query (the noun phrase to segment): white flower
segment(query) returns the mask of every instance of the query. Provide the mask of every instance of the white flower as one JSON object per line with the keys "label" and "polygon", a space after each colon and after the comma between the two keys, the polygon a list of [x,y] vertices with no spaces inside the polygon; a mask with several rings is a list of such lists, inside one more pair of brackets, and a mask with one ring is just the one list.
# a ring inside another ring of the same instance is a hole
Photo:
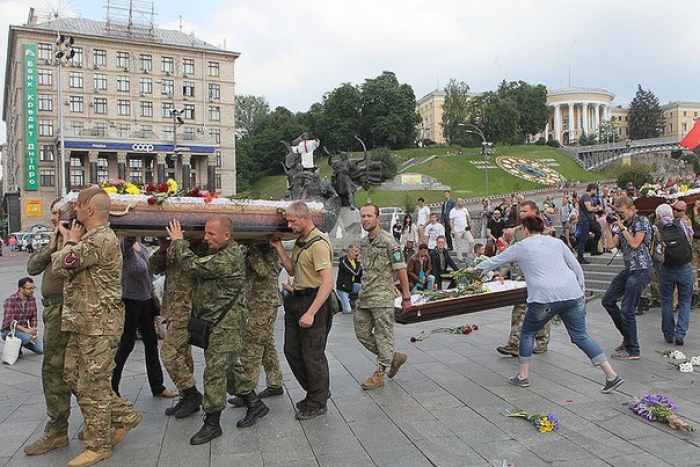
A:
{"label": "white flower", "polygon": [[693,366],[700,366],[700,356],[694,356],[696,357],[692,357],[690,361]]}
{"label": "white flower", "polygon": [[678,360],[684,360],[687,358],[686,357],[682,352],[678,350],[671,351],[670,358]]}
{"label": "white flower", "polygon": [[685,362],[679,364],[679,368],[680,372],[684,372],[685,373],[689,372],[693,372],[693,366],[691,362]]}

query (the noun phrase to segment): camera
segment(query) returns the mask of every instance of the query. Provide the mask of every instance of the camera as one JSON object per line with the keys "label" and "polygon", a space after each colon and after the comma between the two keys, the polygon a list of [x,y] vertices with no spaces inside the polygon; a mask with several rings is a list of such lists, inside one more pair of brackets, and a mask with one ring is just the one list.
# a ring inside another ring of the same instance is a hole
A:
{"label": "camera", "polygon": [[605,218],[607,223],[611,224],[619,220],[620,220],[620,218],[618,214],[614,213],[609,213]]}

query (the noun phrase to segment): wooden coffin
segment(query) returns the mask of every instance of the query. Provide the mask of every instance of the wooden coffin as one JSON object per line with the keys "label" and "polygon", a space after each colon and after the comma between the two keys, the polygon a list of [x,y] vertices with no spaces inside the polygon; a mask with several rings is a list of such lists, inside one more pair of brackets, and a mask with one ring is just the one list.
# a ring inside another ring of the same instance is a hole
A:
{"label": "wooden coffin", "polygon": [[407,324],[432,320],[458,315],[466,314],[513,305],[525,302],[527,297],[527,290],[522,282],[516,287],[512,284],[507,284],[503,287],[495,287],[496,291],[426,302],[414,305],[404,314],[400,307],[395,307],[395,322],[402,324]]}
{"label": "wooden coffin", "polygon": [[[175,218],[181,223],[187,238],[202,238],[206,220],[215,215],[225,215],[233,221],[233,238],[238,241],[259,239],[269,235],[274,235],[286,240],[296,239],[299,235],[293,233],[287,226],[284,209],[292,202],[246,199],[233,201],[226,199],[215,199],[206,204],[202,198],[169,198],[160,205],[148,203],[148,196],[140,195],[110,195],[112,203],[110,211],[110,225],[118,234],[138,236],[166,236],[165,226]],[[329,219],[322,203],[309,202],[314,225],[325,231],[330,230],[326,224]],[[64,198],[62,206],[69,209],[77,199],[77,193],[71,193]]]}
{"label": "wooden coffin", "polygon": [[692,210],[693,204],[698,200],[700,200],[700,190],[695,189],[687,194],[677,194],[665,196],[641,196],[635,199],[634,202],[636,208],[639,213],[647,216],[653,213],[658,205],[665,203],[673,203],[676,199],[681,199],[686,202],[688,211]]}

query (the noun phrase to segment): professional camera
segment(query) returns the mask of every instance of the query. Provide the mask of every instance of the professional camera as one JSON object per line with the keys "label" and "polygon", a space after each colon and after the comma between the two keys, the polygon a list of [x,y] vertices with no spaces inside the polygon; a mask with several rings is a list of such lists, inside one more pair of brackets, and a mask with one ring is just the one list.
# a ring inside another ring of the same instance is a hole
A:
{"label": "professional camera", "polygon": [[619,220],[620,220],[620,218],[618,214],[614,213],[609,213],[606,217],[606,222],[610,224],[611,224]]}

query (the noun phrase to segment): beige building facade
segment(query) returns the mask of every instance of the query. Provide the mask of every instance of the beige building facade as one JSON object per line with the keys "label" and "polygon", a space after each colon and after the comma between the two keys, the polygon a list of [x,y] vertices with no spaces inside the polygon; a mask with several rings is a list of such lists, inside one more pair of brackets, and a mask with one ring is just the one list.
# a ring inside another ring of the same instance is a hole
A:
{"label": "beige building facade", "polygon": [[[7,129],[7,151],[2,156],[4,193],[20,193],[21,228],[48,223],[50,202],[67,191],[76,190],[111,179],[122,179],[142,184],[159,183],[173,177],[182,188],[198,187],[226,195],[236,193],[236,170],[234,104],[234,68],[238,53],[225,50],[178,31],[157,29],[135,30],[104,22],[73,18],[40,23],[34,22],[31,13],[27,25],[9,27],[3,114]],[[56,52],[74,53],[73,58],[56,60]],[[58,34],[63,35],[64,43],[57,45]],[[61,147],[65,147],[65,157],[61,157]]]}
{"label": "beige building facade", "polygon": [[662,111],[663,109],[665,123],[662,136],[670,137],[675,136],[682,138],[693,128],[696,119],[700,118],[700,103],[694,102],[675,101],[661,106]]}

